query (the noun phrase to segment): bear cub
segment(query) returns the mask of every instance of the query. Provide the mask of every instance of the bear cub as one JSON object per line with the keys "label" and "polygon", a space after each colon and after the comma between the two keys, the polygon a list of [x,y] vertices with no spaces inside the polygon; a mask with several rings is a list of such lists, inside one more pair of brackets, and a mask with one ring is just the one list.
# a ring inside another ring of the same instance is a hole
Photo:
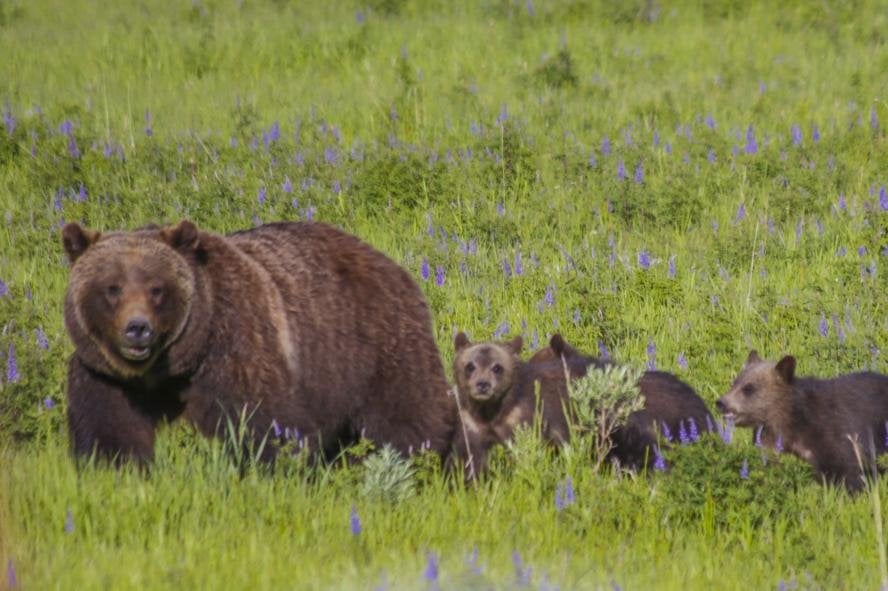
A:
{"label": "bear cub", "polygon": [[[769,447],[780,447],[808,462],[823,481],[843,485],[852,493],[863,488],[865,474],[875,468],[874,456],[886,451],[886,429],[888,425],[888,376],[872,372],[859,372],[828,379],[795,376],[796,360],[793,356],[785,356],[775,363],[763,359],[753,350],[728,392],[716,402],[717,409],[738,426],[762,427],[762,439]],[[857,441],[861,456],[859,460],[852,439]]]}

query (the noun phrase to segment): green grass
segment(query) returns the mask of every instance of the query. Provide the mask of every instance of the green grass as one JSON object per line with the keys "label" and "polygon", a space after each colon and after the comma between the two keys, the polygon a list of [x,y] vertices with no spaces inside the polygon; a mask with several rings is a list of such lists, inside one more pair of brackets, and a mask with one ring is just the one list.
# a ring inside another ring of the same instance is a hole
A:
{"label": "green grass", "polygon": [[[14,346],[20,380],[0,376],[0,560],[13,563],[22,588],[373,588],[385,580],[394,588],[423,588],[428,551],[440,557],[441,587],[508,588],[516,583],[513,551],[532,569],[531,586],[547,581],[563,588],[766,588],[794,580],[803,588],[875,588],[881,580],[872,500],[818,486],[802,464],[789,459],[762,465],[758,450],[741,443],[678,449],[673,472],[634,479],[595,473],[575,455],[552,457],[529,448],[504,459],[478,490],[457,487],[428,466],[419,466],[409,495],[392,503],[365,493],[368,468],[248,470],[243,478],[220,449],[179,426],[164,432],[151,476],[72,465],[64,425],[65,362],[72,349],[61,320],[67,272],[57,230],[64,219],[108,229],[188,219],[220,233],[271,220],[305,218],[307,209],[379,247],[415,274],[431,303],[441,353],[449,364],[454,329],[487,339],[500,327],[542,344],[555,329],[589,352],[602,345],[622,361],[643,366],[654,343],[657,366],[681,375],[710,403],[725,390],[751,347],[770,357],[793,352],[804,374],[830,375],[862,368],[888,371],[888,218],[878,192],[888,185],[888,6],[884,3],[574,2],[511,1],[458,2],[375,0],[366,3],[234,2],[134,3],[0,1],[0,99],[17,122],[12,133],[0,125],[0,277],[10,292],[0,298],[0,369]],[[577,490],[577,503],[559,514],[553,492],[569,474]],[[419,278],[423,258],[446,273],[443,287]],[[81,156],[73,158],[59,126],[68,119]],[[523,274],[506,277],[502,264],[521,253]],[[484,573],[475,577],[464,559],[475,547]],[[360,537],[348,532],[352,505],[363,520]],[[265,146],[262,137],[278,122],[281,138]],[[738,478],[742,457],[750,463],[750,480]],[[647,271],[637,263],[643,249],[654,261]],[[38,328],[48,336],[48,349],[37,346]],[[800,146],[792,141],[793,124],[803,132]],[[758,150],[746,153],[750,127]],[[64,532],[68,510],[75,529]]]}

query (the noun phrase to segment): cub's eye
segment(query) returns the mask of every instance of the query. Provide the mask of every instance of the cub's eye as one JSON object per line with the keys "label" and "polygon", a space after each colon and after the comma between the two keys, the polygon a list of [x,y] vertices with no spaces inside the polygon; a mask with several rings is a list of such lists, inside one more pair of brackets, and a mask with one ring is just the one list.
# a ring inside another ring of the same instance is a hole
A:
{"label": "cub's eye", "polygon": [[120,296],[121,290],[120,286],[116,285],[111,285],[106,288],[106,295],[110,298],[116,298]]}
{"label": "cub's eye", "polygon": [[745,384],[741,389],[742,393],[747,396],[753,395],[756,389],[754,385],[752,384]]}
{"label": "cub's eye", "polygon": [[160,298],[163,294],[163,290],[162,287],[156,286],[151,288],[149,292],[152,298],[156,299]]}
{"label": "cub's eye", "polygon": [[470,362],[465,367],[465,371],[467,374],[471,374],[476,368],[474,364]]}
{"label": "cub's eye", "polygon": [[501,365],[497,364],[493,366],[492,370],[495,375],[499,375],[503,373],[503,368]]}

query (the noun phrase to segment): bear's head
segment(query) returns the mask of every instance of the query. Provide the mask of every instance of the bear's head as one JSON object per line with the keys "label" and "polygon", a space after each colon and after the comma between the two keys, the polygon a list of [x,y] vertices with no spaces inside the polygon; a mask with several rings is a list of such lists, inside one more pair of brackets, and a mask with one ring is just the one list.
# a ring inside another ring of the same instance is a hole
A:
{"label": "bear's head", "polygon": [[76,223],[67,223],[62,230],[63,245],[72,264],[65,306],[66,325],[81,359],[94,370],[124,379],[145,375],[182,335],[188,325],[195,297],[195,275],[192,268],[201,258],[201,234],[193,223],[184,221],[175,226],[161,229],[153,226],[130,232],[113,232],[105,234],[85,229]]}
{"label": "bear's head", "polygon": [[515,376],[515,370],[519,363],[518,357],[524,344],[521,335],[507,342],[487,342],[472,344],[464,333],[460,332],[455,338],[456,355],[454,361],[454,377],[461,394],[478,403],[485,403],[500,400],[511,387]]}
{"label": "bear's head", "polygon": [[770,425],[783,418],[791,407],[796,361],[793,356],[786,356],[776,363],[764,360],[754,350],[749,353],[746,363],[732,385],[730,390],[716,402],[717,409],[739,426]]}

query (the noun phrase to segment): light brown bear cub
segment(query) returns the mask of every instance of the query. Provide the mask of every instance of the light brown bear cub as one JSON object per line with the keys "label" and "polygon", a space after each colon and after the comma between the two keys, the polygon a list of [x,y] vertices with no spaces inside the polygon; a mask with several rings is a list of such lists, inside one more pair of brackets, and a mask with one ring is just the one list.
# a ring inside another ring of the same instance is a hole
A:
{"label": "light brown bear cub", "polygon": [[454,342],[456,351],[453,368],[460,403],[462,428],[457,427],[454,443],[455,456],[466,461],[466,474],[470,479],[485,470],[488,450],[495,445],[510,441],[517,426],[532,424],[536,407],[536,383],[540,385],[543,437],[554,443],[561,443],[569,438],[563,407],[568,397],[563,367],[560,362],[527,364],[518,358],[524,342],[520,336],[506,342],[490,342],[472,343],[464,333],[458,333]]}
{"label": "light brown bear cub", "polygon": [[[744,366],[727,393],[717,401],[717,408],[727,417],[733,418],[736,425],[752,427],[763,426],[763,442],[774,448],[779,440],[782,448],[810,463],[819,476],[826,481],[845,485],[850,492],[860,490],[865,482],[861,462],[868,471],[873,468],[874,455],[886,451],[886,423],[888,419],[888,376],[870,372],[860,372],[829,379],[795,376],[796,359],[787,355],[776,363],[761,359],[756,351],[751,351]],[[861,457],[859,461],[851,439],[858,441]]]}

